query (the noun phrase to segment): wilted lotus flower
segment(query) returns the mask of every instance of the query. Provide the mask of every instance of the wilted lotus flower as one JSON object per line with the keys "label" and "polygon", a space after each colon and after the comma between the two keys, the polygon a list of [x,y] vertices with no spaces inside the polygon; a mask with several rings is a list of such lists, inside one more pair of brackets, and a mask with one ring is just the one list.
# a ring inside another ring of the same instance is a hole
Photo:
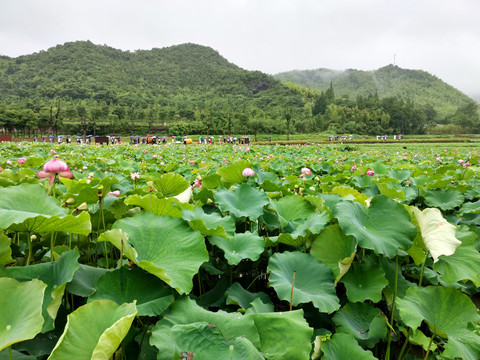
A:
{"label": "wilted lotus flower", "polygon": [[305,175],[310,176],[311,174],[311,170],[309,168],[305,167],[301,169],[301,173]]}
{"label": "wilted lotus flower", "polygon": [[249,167],[247,167],[242,171],[242,175],[245,177],[253,177],[255,174],[254,170]]}
{"label": "wilted lotus flower", "polygon": [[74,176],[70,171],[68,166],[63,160],[53,159],[45,163],[43,172],[42,170],[37,174],[39,178],[44,178],[49,177],[49,184],[53,184],[57,174],[62,177],[68,178],[72,178]]}

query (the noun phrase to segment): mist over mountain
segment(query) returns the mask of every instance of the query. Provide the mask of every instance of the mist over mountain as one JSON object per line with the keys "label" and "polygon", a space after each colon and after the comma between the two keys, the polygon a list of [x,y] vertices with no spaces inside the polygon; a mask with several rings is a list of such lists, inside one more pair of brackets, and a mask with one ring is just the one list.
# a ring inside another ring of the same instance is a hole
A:
{"label": "mist over mountain", "polygon": [[332,84],[336,95],[354,99],[360,96],[377,95],[381,98],[394,97],[412,101],[419,105],[431,104],[442,117],[454,112],[458,108],[472,100],[468,96],[435,76],[421,70],[404,69],[394,65],[388,65],[377,70],[371,71],[365,71],[352,69],[342,70],[321,69],[309,70],[294,70],[273,75],[275,79],[291,82],[318,90],[325,91]]}

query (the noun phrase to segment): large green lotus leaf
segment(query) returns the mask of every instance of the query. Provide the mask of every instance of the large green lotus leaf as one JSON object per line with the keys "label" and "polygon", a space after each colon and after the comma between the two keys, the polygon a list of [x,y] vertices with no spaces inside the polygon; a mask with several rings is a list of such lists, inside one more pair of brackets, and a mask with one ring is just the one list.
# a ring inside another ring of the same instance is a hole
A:
{"label": "large green lotus leaf", "polygon": [[392,169],[388,171],[388,175],[392,178],[396,179],[400,181],[404,181],[410,178],[411,174],[412,174],[411,170],[407,169]]}
{"label": "large green lotus leaf", "polygon": [[35,356],[30,355],[26,355],[23,353],[15,350],[11,350],[12,354],[12,356],[10,359],[9,353],[9,349],[5,349],[1,351],[0,352],[0,360],[35,360],[38,358]]}
{"label": "large green lotus leaf", "polygon": [[125,204],[134,206],[138,206],[142,207],[146,211],[152,213],[158,216],[162,216],[167,215],[172,217],[181,218],[182,216],[182,209],[177,206],[178,202],[175,198],[163,198],[159,199],[155,194],[152,193],[142,196],[136,194],[129,196],[124,200]]}
{"label": "large green lotus leaf", "polygon": [[476,200],[478,201],[470,202],[464,202],[459,211],[461,214],[472,213],[476,214],[480,213],[480,200]]}
{"label": "large green lotus leaf", "polygon": [[251,307],[248,308],[245,313],[246,315],[260,313],[269,313],[274,312],[274,305],[270,300],[267,302],[262,301],[260,298],[255,298],[251,303]]}
{"label": "large green lotus leaf", "polygon": [[166,288],[161,280],[154,276],[145,272],[138,267],[134,267],[130,270],[124,267],[107,273],[100,278],[96,285],[96,291],[93,295],[89,297],[88,302],[104,299],[108,299],[120,304],[136,301],[136,305],[138,312],[138,316],[156,316],[161,314],[174,300],[171,288]]}
{"label": "large green lotus leaf", "polygon": [[368,303],[348,303],[343,307],[334,315],[333,320],[337,327],[335,331],[342,333],[352,334],[361,345],[370,348],[374,347],[379,341],[387,335],[387,319],[380,309],[374,307]]}
{"label": "large green lotus leaf", "polygon": [[209,174],[211,175],[204,176],[202,179],[202,190],[203,188],[208,189],[213,189],[218,188],[221,184],[220,179],[221,181],[221,176],[216,174]]}
{"label": "large green lotus leaf", "polygon": [[5,188],[0,188],[0,228],[6,229],[9,228],[14,231],[37,232],[65,231],[67,232],[88,235],[91,231],[90,215],[83,211],[79,216],[67,215],[67,210],[58,205],[57,201],[53,198],[47,195],[43,187],[37,184],[22,184],[17,186]]}
{"label": "large green lotus leaf", "polygon": [[221,181],[228,183],[240,183],[244,182],[246,178],[241,174],[245,168],[250,166],[250,162],[243,160],[239,160],[226,167],[222,167],[218,169],[216,173],[221,176]]}
{"label": "large green lotus leaf", "polygon": [[208,254],[203,236],[199,232],[192,230],[188,224],[182,219],[165,216],[159,217],[150,213],[142,213],[130,218],[121,219],[114,223],[112,229],[121,229],[128,237],[128,241],[124,242],[124,237],[116,233],[108,232],[101,235],[98,241],[106,240],[111,242],[119,249],[132,261],[145,270],[160,278],[180,293],[189,293],[193,286],[192,279],[202,263],[208,261]]}
{"label": "large green lotus leaf", "polygon": [[296,306],[301,303],[307,303],[312,302],[315,307],[321,312],[331,313],[340,307],[338,299],[336,295],[332,270],[326,265],[321,263],[309,254],[298,252],[286,252],[282,253],[277,253],[270,257],[267,270],[270,274],[269,279],[270,284],[275,290],[280,299],[290,302],[292,289],[293,277],[295,271],[295,280],[293,290],[293,296],[292,305]]}
{"label": "large green lotus leaf", "polygon": [[91,204],[97,203],[99,199],[98,194],[98,181],[95,181],[96,186],[94,186],[90,180],[86,178],[80,180],[63,178],[61,180],[66,187],[67,191],[64,196],[65,199],[72,197],[75,199],[77,205],[78,205],[84,202]]}
{"label": "large green lotus leaf", "polygon": [[327,265],[331,268],[335,277],[335,285],[344,275],[348,271],[355,256],[356,250],[356,241],[354,237],[345,235],[337,224],[328,227],[322,232],[317,237],[311,246],[310,253],[314,258]]}
{"label": "large green lotus leaf", "polygon": [[444,351],[442,354],[442,358],[451,359],[478,360],[480,357],[480,337],[477,333],[470,331],[466,330],[454,335],[450,335]]}
{"label": "large green lotus leaf", "polygon": [[365,257],[361,263],[355,261],[350,269],[341,280],[346,286],[347,294],[348,299],[352,302],[363,302],[370,299],[373,303],[379,302],[382,298],[382,291],[388,284],[384,270],[380,267],[378,265],[372,257]]}
{"label": "large green lotus leaf", "polygon": [[13,278],[0,278],[0,309],[0,350],[18,342],[34,338],[41,330],[44,321],[42,315],[42,305],[44,297],[44,293],[47,286],[41,281],[36,279],[26,282],[20,283]]}
{"label": "large green lotus leaf", "polygon": [[73,278],[71,282],[67,284],[67,291],[75,295],[83,297],[87,297],[95,292],[96,286],[98,279],[106,273],[112,271],[108,269],[81,264],[79,268],[74,274]]}
{"label": "large green lotus leaf", "polygon": [[365,204],[369,198],[364,194],[353,188],[345,186],[336,186],[328,193],[331,194],[337,194],[341,196],[345,200],[350,200],[359,202]]}
{"label": "large green lotus leaf", "polygon": [[408,249],[411,245],[417,231],[416,227],[411,223],[409,214],[402,205],[389,198],[379,195],[373,198],[368,209],[356,202],[345,201],[338,203],[334,209],[334,214],[338,221],[340,226],[345,234],[354,236],[361,247],[373,250],[378,254],[382,254],[390,258],[394,257],[402,250]]}
{"label": "large green lotus leaf", "polygon": [[462,243],[455,251],[455,253],[449,256],[440,256],[439,261],[434,264],[433,269],[441,274],[441,279],[447,283],[453,284],[459,281],[464,281],[469,280],[478,287],[480,286],[480,254],[475,247],[477,238],[477,234],[461,228],[461,231],[457,231],[456,236]]}
{"label": "large green lotus leaf", "polygon": [[381,194],[390,198],[402,200],[406,200],[406,195],[401,186],[397,183],[392,182],[387,179],[383,178],[376,181],[375,182],[375,183],[380,193]]}
{"label": "large green lotus leaf", "polygon": [[0,267],[2,267],[5,265],[10,264],[15,262],[15,260],[11,257],[12,253],[11,248],[11,241],[9,237],[3,234],[0,234]]}
{"label": "large green lotus leaf", "polygon": [[195,359],[221,359],[244,360],[262,360],[264,358],[250,341],[243,337],[238,337],[234,339],[225,338],[217,327],[205,322],[199,322],[195,323],[183,325],[174,325],[171,330],[171,334],[180,355],[184,359],[188,358]]}
{"label": "large green lotus leaf", "polygon": [[166,173],[159,178],[155,179],[154,183],[154,187],[165,197],[171,197],[180,194],[187,189],[190,185],[186,179],[182,176],[178,174],[172,173]]}
{"label": "large green lotus leaf", "polygon": [[332,336],[331,340],[326,342],[322,344],[321,349],[324,354],[322,358],[324,360],[343,360],[347,359],[364,360],[378,360],[373,355],[371,351],[365,350],[359,345],[352,334],[341,333],[337,333]]}
{"label": "large green lotus leaf", "polygon": [[197,206],[192,210],[182,210],[182,216],[184,220],[188,221],[192,229],[200,231],[201,234],[205,236],[214,235],[225,237],[227,237],[234,234],[235,230],[235,221],[231,216],[223,217],[218,213],[214,212],[209,214],[205,213],[202,207]]}
{"label": "large green lotus leaf", "polygon": [[224,294],[228,296],[226,301],[227,305],[238,305],[245,310],[251,307],[254,300],[258,298],[265,304],[267,303],[271,303],[271,301],[267,294],[263,292],[256,293],[252,293],[246,290],[237,282],[236,282],[230,286]]}
{"label": "large green lotus leaf", "polygon": [[232,191],[225,189],[220,189],[215,194],[215,201],[223,212],[229,212],[237,217],[248,217],[252,220],[255,220],[263,214],[263,207],[270,202],[266,194],[246,184],[244,184]]}
{"label": "large green lotus leaf", "polygon": [[67,283],[73,279],[74,274],[80,266],[77,261],[80,255],[78,250],[74,249],[63,253],[59,260],[55,262],[44,263],[21,267],[8,267],[0,271],[0,276],[5,276],[13,278],[19,281],[28,281],[34,279],[39,279],[48,285],[44,295],[42,314],[44,318],[42,333],[54,329],[54,322],[64,294]]}
{"label": "large green lotus leaf", "polygon": [[289,196],[285,196],[278,200],[273,200],[271,203],[272,208],[276,210],[279,215],[280,216],[287,221],[292,221],[300,219],[305,219],[314,212],[313,211],[309,203],[302,197],[295,195],[291,195]]}
{"label": "large green lotus leaf", "polygon": [[443,210],[451,210],[462,205],[464,200],[464,196],[460,191],[456,190],[440,190],[437,189],[433,190],[428,190],[425,196],[425,203],[429,206],[439,208]]}
{"label": "large green lotus leaf", "polygon": [[259,335],[252,317],[242,315],[238,313],[228,313],[221,310],[214,312],[209,311],[199,306],[192,300],[186,297],[177,300],[168,308],[163,317],[155,326],[152,330],[152,335],[150,339],[150,344],[159,348],[158,360],[168,360],[172,359],[177,351],[171,336],[171,330],[174,325],[183,324],[189,324],[199,322],[206,322],[218,328],[225,338],[232,339],[242,336],[246,338],[258,349],[261,345]]}
{"label": "large green lotus leaf", "polygon": [[99,300],[82,306],[67,316],[67,323],[63,333],[48,359],[51,360],[62,359],[76,360],[95,359],[110,360],[112,356],[128,332],[137,313],[134,303],[127,303],[119,305],[112,301],[108,300]]}
{"label": "large green lotus leaf", "polygon": [[[265,359],[274,360],[280,360],[284,359],[295,360],[301,360],[308,359],[312,349],[311,340],[313,334],[313,330],[305,320],[303,310],[297,310],[293,311],[269,313],[260,313],[247,315],[253,319],[256,327],[260,336],[261,345],[260,350]],[[279,340],[279,334],[288,334],[288,336],[282,336]]]}
{"label": "large green lotus leaf", "polygon": [[397,305],[401,319],[412,329],[417,329],[424,320],[436,334],[446,339],[450,335],[454,335],[465,330],[470,322],[474,323],[480,321],[480,316],[477,311],[475,304],[468,297],[457,290],[450,287],[430,286],[424,288],[412,287],[408,289],[405,298],[397,298]]}
{"label": "large green lotus leaf", "polygon": [[257,261],[265,248],[265,242],[264,238],[259,236],[255,233],[249,232],[243,233],[235,233],[231,238],[227,238],[218,236],[210,236],[209,240],[210,243],[219,247],[224,251],[224,255],[230,265],[238,265],[240,261],[247,258],[253,261]]}
{"label": "large green lotus leaf", "polygon": [[286,232],[279,234],[278,242],[293,246],[302,246],[306,242],[309,235],[312,234],[320,234],[330,219],[329,213],[325,211],[320,214],[316,213],[311,213],[306,220],[302,220],[290,221],[287,226],[284,227],[283,231],[292,231],[290,232]]}
{"label": "large green lotus leaf", "polygon": [[452,255],[461,243],[455,236],[456,231],[456,227],[445,220],[439,210],[435,208],[427,208],[422,211],[417,208],[412,208],[418,223],[425,246],[433,257],[435,263],[438,261],[439,256],[443,255],[447,256]]}

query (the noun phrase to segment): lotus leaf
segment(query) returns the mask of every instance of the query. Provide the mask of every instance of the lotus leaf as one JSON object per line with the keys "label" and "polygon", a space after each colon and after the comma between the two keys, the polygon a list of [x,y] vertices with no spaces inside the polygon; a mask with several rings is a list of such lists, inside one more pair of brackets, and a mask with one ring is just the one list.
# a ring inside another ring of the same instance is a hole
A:
{"label": "lotus leaf", "polygon": [[142,208],[146,211],[154,214],[158,216],[162,216],[166,215],[179,218],[182,217],[182,210],[177,205],[178,201],[174,198],[168,198],[170,199],[163,198],[159,199],[155,194],[151,193],[143,196],[135,195],[128,196],[125,200],[125,204],[130,205],[143,207]]}
{"label": "lotus leaf", "polygon": [[254,300],[258,298],[265,304],[267,303],[271,303],[270,299],[267,294],[263,292],[257,293],[252,293],[246,290],[237,282],[236,282],[230,286],[225,293],[227,297],[226,303],[229,305],[233,304],[238,305],[245,310],[251,307]]}
{"label": "lotus leaf", "polygon": [[436,334],[444,338],[463,332],[467,327],[470,322],[474,323],[480,321],[480,317],[474,304],[467,296],[452,288],[432,286],[423,288],[417,287],[412,287],[408,289],[405,297],[397,299],[397,304],[401,319],[410,327],[413,329],[417,329],[424,320]]}
{"label": "lotus leaf", "polygon": [[352,334],[360,344],[369,348],[373,347],[382,339],[387,335],[387,319],[380,309],[374,307],[368,303],[347,303],[334,315],[333,320],[337,326],[336,331],[342,333]]}
{"label": "lotus leaf", "polygon": [[235,222],[233,218],[229,217],[223,217],[218,213],[205,213],[202,207],[197,206],[192,210],[183,210],[182,214],[183,219],[189,222],[192,229],[200,231],[201,234],[205,236],[212,235],[227,237],[234,234],[235,230]]}
{"label": "lotus leaf", "polygon": [[44,319],[42,333],[53,329],[55,320],[64,294],[67,283],[73,279],[74,274],[80,266],[77,261],[80,255],[77,249],[63,253],[59,260],[55,262],[37,264],[23,267],[10,267],[0,270],[0,275],[14,278],[20,281],[26,281],[34,279],[41,279],[47,286],[44,294],[44,298],[42,312]]}
{"label": "lotus leaf", "polygon": [[166,173],[159,178],[154,181],[154,187],[165,197],[170,197],[181,194],[183,192],[190,186],[187,180],[182,176],[178,174],[170,173]]}
{"label": "lotus leaf", "polygon": [[373,250],[378,254],[381,254],[391,258],[398,254],[402,249],[405,250],[410,247],[417,231],[416,227],[411,223],[409,214],[402,206],[393,200],[382,195],[379,195],[373,198],[368,209],[356,202],[344,201],[337,204],[334,209],[334,214],[338,221],[340,226],[345,234],[354,236],[361,247]]}
{"label": "lotus leaf", "polygon": [[376,360],[371,351],[367,351],[360,347],[352,334],[341,333],[337,333],[332,336],[331,340],[326,342],[322,344],[321,350],[323,351],[324,355],[321,359],[328,360],[343,360],[347,359],[366,360]]}
{"label": "lotus leaf", "polygon": [[[304,318],[303,310],[297,310],[293,311],[269,313],[260,313],[247,315],[253,319],[259,334],[261,343],[260,350],[265,359],[272,360],[280,360],[284,359],[295,360],[308,360],[312,349],[311,340],[313,332]],[[288,334],[279,341],[278,334]]]}
{"label": "lotus leaf", "polygon": [[250,162],[243,160],[239,160],[226,167],[222,167],[217,170],[217,174],[221,176],[221,181],[228,183],[243,183],[246,179],[242,174],[243,170],[247,167],[251,166]]}
{"label": "lotus leaf", "polygon": [[176,300],[167,310],[162,318],[152,330],[152,335],[150,339],[150,343],[159,349],[158,360],[172,359],[176,351],[176,347],[172,345],[171,329],[176,325],[206,322],[218,328],[225,338],[230,339],[234,339],[244,335],[258,350],[261,344],[259,335],[254,322],[251,316],[245,316],[238,313],[229,313],[222,311],[212,312],[204,309],[199,306],[191,299],[185,297]]}
{"label": "lotus leaf", "polygon": [[11,248],[11,240],[6,235],[2,234],[0,234],[0,267],[2,267],[5,265],[10,264],[15,262],[15,260],[11,257],[12,253]]}
{"label": "lotus leaf", "polygon": [[270,273],[269,280],[270,284],[275,290],[280,299],[290,302],[292,289],[293,277],[295,273],[292,305],[296,306],[301,303],[307,303],[312,302],[315,307],[321,312],[331,313],[340,307],[338,299],[336,295],[332,270],[326,265],[321,263],[309,254],[298,252],[286,252],[273,254],[270,258],[267,270]]}
{"label": "lotus leaf", "polygon": [[354,237],[345,235],[337,224],[328,227],[322,232],[317,237],[313,243],[310,252],[312,256],[321,262],[329,266],[332,270],[335,277],[335,285],[349,269],[356,253],[356,242]]}
{"label": "lotus leaf", "polygon": [[464,200],[463,194],[457,190],[428,190],[425,197],[425,203],[429,206],[439,208],[443,210],[450,210],[455,208],[461,206]]}
{"label": "lotus leaf", "polygon": [[476,250],[475,246],[477,238],[477,234],[469,231],[465,231],[465,226],[459,231],[457,231],[456,236],[463,243],[456,249],[454,254],[447,256],[440,256],[439,261],[434,264],[433,269],[441,274],[441,279],[448,283],[453,284],[459,281],[469,280],[478,287],[480,286],[480,253]]}
{"label": "lotus leaf", "polygon": [[421,211],[417,208],[413,208],[413,211],[417,220],[425,246],[433,257],[435,263],[438,261],[439,256],[444,255],[448,256],[453,254],[457,247],[462,243],[455,237],[456,227],[448,223],[442,216],[441,212],[435,208],[428,208]]}
{"label": "lotus leaf", "polygon": [[174,301],[171,289],[165,287],[161,280],[137,267],[128,270],[124,267],[114,271],[106,273],[97,281],[95,293],[89,297],[88,302],[104,299],[108,299],[120,304],[136,301],[136,305],[138,312],[138,316],[158,316]]}
{"label": "lotus leaf", "polygon": [[126,303],[118,306],[114,301],[107,300],[98,300],[80,307],[67,316],[67,323],[63,333],[48,359],[52,360],[69,358],[69,360],[100,359],[109,360],[112,356],[126,335],[137,313],[134,303]]}
{"label": "lotus leaf", "polygon": [[263,214],[263,207],[269,203],[268,195],[246,184],[244,184],[232,191],[225,189],[218,190],[215,194],[215,201],[223,212],[229,212],[237,217],[247,217],[251,220],[255,220]]}
{"label": "lotus leaf", "polygon": [[171,336],[182,358],[203,359],[221,359],[244,360],[262,360],[264,358],[253,345],[249,340],[243,337],[239,337],[232,339],[225,338],[217,327],[205,322],[196,322],[198,323],[174,325],[171,330]]}
{"label": "lotus leaf", "polygon": [[350,269],[341,280],[346,286],[348,299],[352,302],[363,302],[370,299],[373,303],[379,302],[382,298],[382,291],[388,284],[384,270],[380,267],[378,265],[372,257],[364,257],[362,263],[354,262]]}
{"label": "lotus leaf", "polygon": [[0,228],[6,229],[10,227],[14,231],[37,232],[66,231],[72,233],[87,235],[91,232],[90,214],[83,212],[79,216],[67,215],[66,209],[60,207],[54,199],[46,194],[44,188],[37,184],[22,184],[17,186],[6,188],[0,188]]}
{"label": "lotus leaf", "polygon": [[250,232],[246,232],[244,233],[235,233],[231,238],[227,238],[218,236],[210,236],[209,241],[210,243],[219,247],[224,251],[224,255],[230,265],[238,265],[240,261],[247,258],[256,261],[264,250],[265,246],[265,241],[263,237],[261,237],[254,233]]}
{"label": "lotus leaf", "polygon": [[42,305],[44,297],[44,293],[47,286],[42,281],[35,279],[22,283],[10,278],[0,278],[0,293],[3,294],[0,298],[0,350],[18,342],[34,338],[41,330],[44,321],[42,315]]}
{"label": "lotus leaf", "polygon": [[150,213],[142,213],[133,217],[119,220],[113,225],[112,229],[120,229],[129,236],[126,242],[124,237],[115,232],[109,232],[102,234],[98,241],[110,241],[126,256],[140,267],[158,277],[181,293],[189,293],[193,287],[192,280],[202,263],[208,261],[208,255],[203,237],[199,232],[192,230],[186,222],[182,219],[165,216],[159,217]]}

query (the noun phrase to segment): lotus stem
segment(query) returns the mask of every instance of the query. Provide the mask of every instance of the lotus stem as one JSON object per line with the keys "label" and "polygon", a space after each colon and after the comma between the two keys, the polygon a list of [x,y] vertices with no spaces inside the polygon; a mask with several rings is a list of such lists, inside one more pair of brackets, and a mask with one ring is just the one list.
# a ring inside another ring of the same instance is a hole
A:
{"label": "lotus stem", "polygon": [[[395,258],[396,260],[395,267],[395,271],[394,288],[392,304],[390,322],[390,326],[393,328],[394,315],[397,292],[398,280],[398,270],[399,266],[398,261],[398,256],[397,254]],[[389,360],[390,358],[390,354],[392,335],[391,337],[389,333],[388,340],[388,341],[386,353],[385,360]]]}
{"label": "lotus stem", "polygon": [[54,261],[53,257],[55,241],[54,236],[54,232],[51,233],[50,246],[50,261],[52,262]]}
{"label": "lotus stem", "polygon": [[296,270],[294,270],[293,273],[292,285],[291,292],[290,307],[290,311],[292,311],[293,296],[295,280]]}
{"label": "lotus stem", "polygon": [[249,289],[258,278],[262,276],[267,275],[267,273],[262,273],[258,275],[257,275],[248,286],[246,289],[247,290]]}
{"label": "lotus stem", "polygon": [[427,254],[425,256],[424,260],[422,264],[419,280],[419,285],[417,286],[421,287],[422,286],[422,282],[424,273],[425,266],[428,254],[428,251]]}
{"label": "lotus stem", "polygon": [[28,253],[27,258],[25,263],[27,267],[30,263],[30,262],[32,254],[32,242],[30,234],[28,233],[27,237]]}
{"label": "lotus stem", "polygon": [[409,339],[411,331],[411,328],[409,328],[407,332],[406,338],[404,343],[398,356],[397,360],[401,360],[403,356],[403,355],[408,343],[409,343]]}
{"label": "lotus stem", "polygon": [[427,360],[430,352],[432,343],[435,335],[435,333],[433,333],[430,339],[429,346],[428,344],[427,352],[424,358],[424,360]]}
{"label": "lotus stem", "polygon": [[9,360],[12,360],[13,359],[12,354],[12,350],[11,345],[8,347],[9,351],[8,349],[9,355]]}

